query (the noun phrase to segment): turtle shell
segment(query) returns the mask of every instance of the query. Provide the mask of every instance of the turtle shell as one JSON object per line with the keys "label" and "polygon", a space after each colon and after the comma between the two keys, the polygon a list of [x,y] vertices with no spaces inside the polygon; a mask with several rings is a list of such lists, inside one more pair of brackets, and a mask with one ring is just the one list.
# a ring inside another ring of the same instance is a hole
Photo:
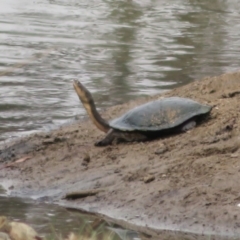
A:
{"label": "turtle shell", "polygon": [[169,98],[161,99],[146,103],[131,110],[126,113],[120,117],[110,121],[110,126],[115,129],[123,131],[155,131],[166,130],[177,127],[192,118],[208,114],[212,108],[211,106],[204,105],[190,99],[186,98],[174,97]]}

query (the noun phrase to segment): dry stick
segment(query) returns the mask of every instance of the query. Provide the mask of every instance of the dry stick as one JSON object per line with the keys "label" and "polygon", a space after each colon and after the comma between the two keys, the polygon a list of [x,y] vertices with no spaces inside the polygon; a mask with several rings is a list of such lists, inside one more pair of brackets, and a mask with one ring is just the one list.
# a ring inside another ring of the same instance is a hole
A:
{"label": "dry stick", "polygon": [[86,197],[95,195],[106,190],[106,188],[100,188],[96,189],[83,190],[67,193],[64,197],[64,199],[75,199],[84,198]]}
{"label": "dry stick", "polygon": [[21,163],[31,158],[31,156],[27,156],[23,157],[11,163],[4,165],[0,167],[0,171],[1,170],[5,168],[18,166],[16,165],[20,163]]}
{"label": "dry stick", "polygon": [[[107,186],[107,187],[98,188],[94,189],[78,190],[66,193],[63,197],[62,199],[71,200],[79,199],[89,197],[87,196],[92,196],[96,195],[101,192],[105,192],[110,190],[111,186]],[[114,185],[114,189],[115,191],[121,188],[117,187],[121,185],[121,183],[120,183]]]}
{"label": "dry stick", "polygon": [[41,53],[41,56],[34,56],[28,59],[28,60],[21,63],[14,64],[14,65],[1,72],[0,73],[0,77],[3,76],[7,75],[9,73],[13,72],[15,69],[20,68],[28,64],[41,57],[44,57],[48,55],[51,51],[56,50],[56,47],[52,48],[50,48]]}

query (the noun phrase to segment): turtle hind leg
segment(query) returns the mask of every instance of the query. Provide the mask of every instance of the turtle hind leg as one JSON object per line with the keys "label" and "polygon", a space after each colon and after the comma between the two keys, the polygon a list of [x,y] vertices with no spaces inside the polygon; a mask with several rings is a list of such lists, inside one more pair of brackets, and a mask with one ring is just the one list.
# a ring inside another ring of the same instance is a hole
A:
{"label": "turtle hind leg", "polygon": [[184,132],[185,132],[194,128],[196,125],[197,124],[195,120],[192,120],[188,121],[185,123],[184,124],[181,128],[181,131]]}
{"label": "turtle hind leg", "polygon": [[112,143],[117,144],[121,142],[129,142],[140,141],[144,141],[148,139],[149,138],[145,135],[139,132],[127,132],[110,129],[104,139],[101,140],[95,143],[95,146],[106,146],[112,144]]}
{"label": "turtle hind leg", "polygon": [[134,142],[134,141],[138,142],[142,141],[146,141],[149,137],[144,134],[140,132],[134,132],[136,131],[128,132],[127,132],[122,131],[118,132],[116,139],[117,143],[125,141],[123,142]]}

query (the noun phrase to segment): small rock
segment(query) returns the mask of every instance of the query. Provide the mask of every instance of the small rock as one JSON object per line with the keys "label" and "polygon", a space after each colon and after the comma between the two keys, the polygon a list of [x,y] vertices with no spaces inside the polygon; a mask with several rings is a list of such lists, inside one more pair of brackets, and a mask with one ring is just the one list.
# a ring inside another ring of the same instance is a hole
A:
{"label": "small rock", "polygon": [[145,176],[143,179],[144,183],[148,183],[153,181],[154,179],[155,181],[155,176],[151,175],[147,175],[149,176]]}
{"label": "small rock", "polygon": [[108,156],[110,157],[109,158],[114,161],[115,160],[117,159],[117,156],[113,154],[112,154]]}
{"label": "small rock", "polygon": [[217,91],[215,89],[211,89],[210,91],[209,89],[209,94],[215,93]]}
{"label": "small rock", "polygon": [[120,169],[116,169],[115,168],[114,173],[120,173],[122,171]]}
{"label": "small rock", "polygon": [[91,159],[90,160],[90,155],[87,153],[85,153],[85,155],[83,159],[82,164],[83,166],[87,166],[89,163]]}
{"label": "small rock", "polygon": [[239,153],[237,152],[234,153],[229,156],[232,158],[238,158],[239,157]]}
{"label": "small rock", "polygon": [[164,145],[163,145],[159,147],[155,152],[156,155],[160,155],[163,154],[168,151],[168,148]]}

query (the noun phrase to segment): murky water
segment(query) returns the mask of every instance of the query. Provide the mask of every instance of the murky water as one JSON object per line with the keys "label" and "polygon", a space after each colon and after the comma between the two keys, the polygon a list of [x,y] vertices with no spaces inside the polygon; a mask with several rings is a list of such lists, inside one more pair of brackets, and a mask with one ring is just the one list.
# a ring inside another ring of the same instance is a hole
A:
{"label": "murky water", "polygon": [[81,0],[1,0],[0,18],[0,140],[1,140],[37,130],[49,128],[74,119],[76,115],[85,114],[72,87],[72,78],[78,78],[93,92],[99,108],[127,101],[140,95],[157,93],[192,81],[210,75],[217,75],[225,72],[239,70],[240,60],[239,48],[240,44],[240,2],[236,0],[194,0],[190,1],[180,0],[160,0],[156,1],[144,0],[118,0],[114,1],[104,0],[85,1]]}
{"label": "murky water", "polygon": [[[0,216],[6,216],[10,221],[23,222],[31,226],[37,231],[39,235],[46,237],[46,239],[62,239],[66,237],[71,233],[73,233],[84,239],[88,239],[87,237],[93,237],[96,233],[98,237],[97,239],[120,240],[141,240],[141,239],[138,233],[130,230],[120,228],[120,227],[114,224],[108,223],[101,219],[96,218],[95,216],[81,213],[76,210],[76,211],[48,203],[31,199],[26,199],[15,197],[7,197],[6,192],[0,184]],[[95,238],[88,238],[93,239]]]}
{"label": "murky water", "polygon": [[29,199],[12,198],[0,197],[0,216],[6,216],[12,221],[23,222],[28,224],[36,230],[41,236],[45,236],[48,239],[62,239],[68,236],[68,234],[72,232],[81,236],[93,236],[95,230],[99,237],[98,239],[121,240],[141,240],[137,233],[130,230],[126,230],[106,223],[97,219],[90,215],[82,214],[78,212],[74,212],[51,204],[40,203]]}

